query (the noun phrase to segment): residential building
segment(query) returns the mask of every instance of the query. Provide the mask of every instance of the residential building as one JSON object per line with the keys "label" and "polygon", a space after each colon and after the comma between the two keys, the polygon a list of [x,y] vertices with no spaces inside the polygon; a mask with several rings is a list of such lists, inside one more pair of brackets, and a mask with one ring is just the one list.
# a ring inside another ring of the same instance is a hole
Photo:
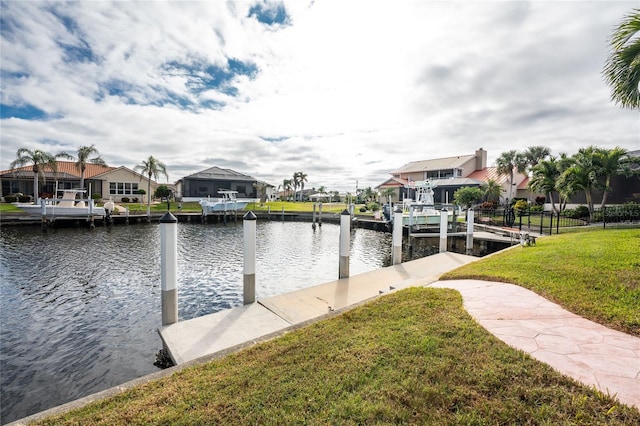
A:
{"label": "residential building", "polygon": [[[86,167],[85,174],[85,188],[90,189],[92,194],[99,194],[102,200],[112,200],[116,202],[121,202],[123,197],[131,200],[139,196],[141,202],[146,202],[146,195],[141,195],[136,192],[140,189],[147,191],[148,178],[123,166],[119,167],[102,166],[89,163]],[[44,198],[50,198],[54,196],[56,189],[65,189],[78,188],[80,184],[80,172],[77,168],[75,162],[63,161],[57,161],[57,168],[55,172],[50,169],[45,170],[44,177],[39,183],[39,197]],[[33,185],[34,173],[31,165],[0,172],[0,179],[2,183],[2,196],[19,193],[33,197]],[[151,195],[156,190],[158,184],[151,180]]]}
{"label": "residential building", "polygon": [[258,179],[235,171],[215,166],[182,178],[176,184],[176,197],[180,198],[185,201],[189,199],[199,199],[209,197],[218,197],[219,190],[233,190],[238,192],[238,198],[258,198],[257,189]]}

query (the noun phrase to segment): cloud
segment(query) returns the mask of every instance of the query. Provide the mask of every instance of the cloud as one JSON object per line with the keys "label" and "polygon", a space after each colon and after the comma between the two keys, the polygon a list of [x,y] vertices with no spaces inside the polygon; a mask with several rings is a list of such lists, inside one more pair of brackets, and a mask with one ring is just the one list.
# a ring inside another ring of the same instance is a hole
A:
{"label": "cloud", "polygon": [[615,108],[601,77],[610,32],[633,6],[628,2],[304,2],[290,0],[242,2],[3,2],[1,18],[1,169],[6,169],[20,147],[71,151],[82,145],[94,144],[108,163],[132,168],[151,154],[166,163],[172,180],[215,166],[228,167],[277,185],[297,171],[308,173],[308,186],[342,190],[380,184],[400,165],[415,160],[473,153],[479,146],[488,150],[490,163],[505,150],[545,144],[555,152],[572,153],[589,144],[634,149],[640,146],[637,113]]}

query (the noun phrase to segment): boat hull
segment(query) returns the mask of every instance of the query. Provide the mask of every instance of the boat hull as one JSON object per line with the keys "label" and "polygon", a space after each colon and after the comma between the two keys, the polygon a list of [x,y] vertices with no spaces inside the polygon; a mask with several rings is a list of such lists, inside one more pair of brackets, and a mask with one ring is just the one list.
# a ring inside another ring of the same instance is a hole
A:
{"label": "boat hull", "polygon": [[242,210],[252,201],[246,201],[240,200],[227,202],[215,201],[207,201],[203,200],[200,203],[204,214],[216,213],[225,212],[229,212]]}
{"label": "boat hull", "polygon": [[[52,205],[46,205],[46,217],[52,218],[59,217],[76,217],[80,218],[87,217],[102,217],[106,216],[106,210],[102,207],[95,207],[90,211],[89,207],[63,207]],[[27,213],[28,215],[36,217],[42,217],[42,206],[34,204],[14,204],[19,208]]]}

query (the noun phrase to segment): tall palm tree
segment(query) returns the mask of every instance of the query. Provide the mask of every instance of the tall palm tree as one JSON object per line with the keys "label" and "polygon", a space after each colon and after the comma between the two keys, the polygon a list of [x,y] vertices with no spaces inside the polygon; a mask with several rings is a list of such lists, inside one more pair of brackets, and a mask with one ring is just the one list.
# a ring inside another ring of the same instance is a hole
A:
{"label": "tall palm tree", "polygon": [[622,107],[632,109],[640,109],[640,9],[635,9],[627,15],[613,33],[610,42],[611,50],[604,67],[603,74],[606,83],[612,88],[611,99]]}
{"label": "tall palm tree", "polygon": [[526,169],[526,162],[522,154],[519,153],[515,150],[510,150],[501,154],[496,161],[498,175],[509,175],[509,184],[508,199],[511,201],[513,193],[514,169],[519,173],[524,173]]}
{"label": "tall palm tree", "polygon": [[598,180],[598,175],[597,164],[594,164],[594,158],[595,148],[592,146],[579,149],[578,153],[571,157],[571,164],[563,171],[558,180],[558,184],[565,194],[569,195],[579,191],[583,191],[585,196],[588,207],[590,213],[593,213],[593,191],[601,186]]}
{"label": "tall palm tree", "polygon": [[[93,144],[90,146],[82,146],[78,149],[77,154],[77,159],[75,164],[77,169],[80,170],[81,175],[80,178],[80,188],[84,189],[85,172],[88,163],[90,163],[102,166],[107,166],[106,162],[99,156],[92,158],[88,158],[94,154],[99,155],[98,151]],[[87,194],[90,196],[92,194]]]}
{"label": "tall palm tree", "polygon": [[562,203],[560,199],[558,209],[556,206],[554,198],[554,192],[561,192],[557,184],[560,176],[562,172],[560,162],[553,156],[548,159],[540,161],[532,169],[532,175],[528,185],[529,189],[533,191],[545,194],[551,202],[552,206],[552,211],[555,213],[562,209],[560,207]]}
{"label": "tall palm tree", "polygon": [[483,191],[485,200],[490,201],[499,201],[503,190],[501,185],[496,181],[490,178],[481,188]]}
{"label": "tall palm tree", "polygon": [[548,157],[551,153],[549,148],[544,146],[531,146],[526,149],[522,154],[523,158],[526,163],[528,167],[532,168],[541,161]]}
{"label": "tall palm tree", "polygon": [[597,172],[600,178],[603,179],[603,190],[604,190],[600,207],[603,208],[606,204],[607,197],[608,193],[611,189],[611,180],[614,176],[623,175],[629,176],[631,173],[630,165],[625,162],[625,158],[628,153],[625,149],[618,147],[612,149],[596,148],[594,151],[594,162],[597,167]]}
{"label": "tall palm tree", "polygon": [[308,180],[307,178],[307,174],[301,171],[297,173],[298,179],[298,183],[301,189],[300,197],[300,201],[303,201],[304,195],[304,188],[305,184]]}
{"label": "tall palm tree", "polygon": [[163,174],[168,180],[168,175],[166,171],[166,166],[161,162],[152,156],[149,156],[147,160],[143,160],[141,164],[135,166],[135,170],[140,172],[140,173],[148,176],[147,201],[147,217],[150,221],[150,211],[151,189],[151,182],[152,176],[156,179],[158,179],[159,174]]}
{"label": "tall palm tree", "polygon": [[32,150],[25,148],[19,148],[16,154],[16,159],[9,165],[12,170],[19,167],[23,167],[31,164],[34,175],[33,192],[34,199],[37,203],[39,197],[38,186],[39,180],[45,181],[45,174],[46,168],[57,173],[57,159],[60,158],[70,159],[72,158],[69,154],[62,152],[54,155],[37,149],[36,150]]}
{"label": "tall palm tree", "polygon": [[292,180],[290,179],[285,179],[283,180],[282,189],[284,192],[285,199],[288,200],[289,191],[292,189]]}

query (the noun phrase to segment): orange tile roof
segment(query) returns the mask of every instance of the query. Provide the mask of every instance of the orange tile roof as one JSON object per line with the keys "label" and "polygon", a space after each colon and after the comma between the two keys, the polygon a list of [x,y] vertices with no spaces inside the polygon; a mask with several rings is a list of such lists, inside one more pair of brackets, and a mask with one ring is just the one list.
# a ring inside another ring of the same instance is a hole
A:
{"label": "orange tile roof", "polygon": [[[80,178],[80,171],[76,167],[75,162],[65,161],[57,161],[57,173],[66,174]],[[106,167],[90,163],[86,165],[85,174],[85,179],[89,179],[97,175],[116,169],[116,167]],[[13,170],[7,170],[0,172],[0,175],[15,172],[32,172],[32,166],[23,166],[25,167],[20,167]],[[48,169],[44,171],[52,172],[52,170]]]}
{"label": "orange tile roof", "polygon": [[500,175],[497,170],[497,167],[486,167],[486,168],[479,170],[473,172],[466,177],[479,180],[486,182],[490,180],[494,180],[497,184],[503,184],[508,181],[509,175]]}

